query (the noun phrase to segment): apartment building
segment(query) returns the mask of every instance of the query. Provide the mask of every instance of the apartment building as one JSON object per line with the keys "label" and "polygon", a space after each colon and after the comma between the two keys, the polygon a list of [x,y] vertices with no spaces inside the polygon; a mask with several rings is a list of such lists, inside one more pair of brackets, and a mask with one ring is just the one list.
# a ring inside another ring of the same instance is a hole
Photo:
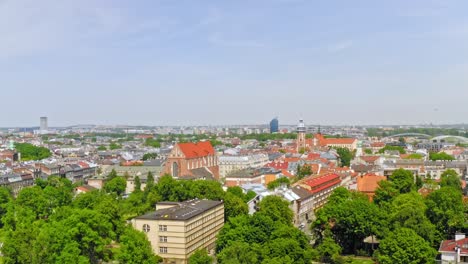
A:
{"label": "apartment building", "polygon": [[135,229],[143,231],[147,236],[152,246],[154,252],[164,259],[163,263],[168,264],[187,264],[190,256],[194,251],[204,248],[209,251],[214,250],[217,235],[224,224],[224,205],[223,201],[200,200],[190,200],[183,202],[161,202],[156,205],[156,211],[135,218],[131,221]]}
{"label": "apartment building", "polygon": [[262,167],[268,163],[269,159],[267,154],[251,154],[253,155],[233,156],[227,155],[223,155],[219,157],[219,164],[220,176],[224,178],[227,175],[232,172],[248,168],[258,168]]}

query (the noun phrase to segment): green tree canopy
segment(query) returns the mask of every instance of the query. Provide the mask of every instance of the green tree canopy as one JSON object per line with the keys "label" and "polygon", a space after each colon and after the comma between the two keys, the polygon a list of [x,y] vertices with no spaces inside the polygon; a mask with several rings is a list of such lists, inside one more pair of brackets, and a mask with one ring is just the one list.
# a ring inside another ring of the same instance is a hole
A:
{"label": "green tree canopy", "polygon": [[461,190],[462,188],[461,184],[460,177],[455,170],[451,169],[449,169],[447,170],[441,174],[441,179],[440,186],[443,187],[452,187],[456,189]]}
{"label": "green tree canopy", "polygon": [[209,257],[207,250],[206,252],[206,249],[198,249],[200,250],[195,251],[190,257],[188,261],[189,264],[211,264],[213,263],[213,259],[210,255]]}
{"label": "green tree canopy", "polygon": [[120,240],[121,244],[117,259],[122,263],[131,264],[155,264],[159,263],[162,259],[158,256],[154,254],[150,243],[142,232],[136,230],[131,227],[127,227]]}
{"label": "green tree canopy", "polygon": [[395,170],[389,178],[390,181],[392,181],[394,187],[398,189],[400,193],[407,193],[415,189],[415,180],[414,176],[412,172],[404,169],[397,169],[399,170]]}
{"label": "green tree canopy", "polygon": [[15,143],[15,149],[21,154],[21,158],[23,161],[36,160],[40,160],[48,158],[52,155],[49,149],[48,148],[36,146],[32,144],[28,143]]}
{"label": "green tree canopy", "polygon": [[376,254],[378,262],[382,264],[392,264],[396,263],[409,264],[420,264],[433,263],[437,254],[437,251],[431,247],[429,243],[419,236],[413,230],[406,228],[400,228],[389,234],[386,238],[381,241],[378,252]]}
{"label": "green tree canopy", "polygon": [[444,152],[440,152],[442,153],[430,153],[429,158],[434,161],[439,160],[452,160],[456,159],[452,156]]}

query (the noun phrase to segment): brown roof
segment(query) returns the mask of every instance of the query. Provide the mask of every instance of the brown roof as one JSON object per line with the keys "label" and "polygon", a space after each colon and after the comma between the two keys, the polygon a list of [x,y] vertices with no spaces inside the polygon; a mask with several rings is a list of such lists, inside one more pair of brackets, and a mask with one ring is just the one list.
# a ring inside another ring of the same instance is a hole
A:
{"label": "brown roof", "polygon": [[358,191],[363,192],[368,192],[373,193],[378,187],[378,183],[383,180],[386,180],[386,177],[373,174],[365,174],[367,175],[359,176],[357,178],[357,183]]}
{"label": "brown roof", "polygon": [[191,143],[192,142],[186,143],[179,143],[177,144],[180,149],[184,154],[186,158],[194,158],[203,157],[216,154],[215,153],[215,151],[213,147],[209,141],[203,141],[205,142]]}

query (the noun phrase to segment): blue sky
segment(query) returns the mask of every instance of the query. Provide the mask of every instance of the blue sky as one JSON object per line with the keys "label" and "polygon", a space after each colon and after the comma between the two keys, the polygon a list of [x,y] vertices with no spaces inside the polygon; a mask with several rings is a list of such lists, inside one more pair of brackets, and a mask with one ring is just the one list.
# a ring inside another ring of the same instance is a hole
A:
{"label": "blue sky", "polygon": [[266,123],[274,116],[279,116],[280,123],[296,123],[301,116],[308,124],[387,124],[468,123],[468,1],[434,0],[349,1],[281,0],[226,0],[222,1],[164,0],[129,1],[109,0],[0,0],[0,100],[3,110],[0,126],[25,126],[38,125],[40,116],[47,115],[51,126],[79,124],[188,125]]}

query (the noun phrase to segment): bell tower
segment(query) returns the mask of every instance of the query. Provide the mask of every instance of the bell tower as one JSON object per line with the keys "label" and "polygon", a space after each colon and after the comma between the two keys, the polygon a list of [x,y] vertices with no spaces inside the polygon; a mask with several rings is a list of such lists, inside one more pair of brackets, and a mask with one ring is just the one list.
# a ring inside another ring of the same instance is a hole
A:
{"label": "bell tower", "polygon": [[301,149],[305,150],[306,148],[306,128],[303,119],[300,119],[297,128],[297,134],[298,132],[296,144],[297,144],[297,149],[298,153]]}

